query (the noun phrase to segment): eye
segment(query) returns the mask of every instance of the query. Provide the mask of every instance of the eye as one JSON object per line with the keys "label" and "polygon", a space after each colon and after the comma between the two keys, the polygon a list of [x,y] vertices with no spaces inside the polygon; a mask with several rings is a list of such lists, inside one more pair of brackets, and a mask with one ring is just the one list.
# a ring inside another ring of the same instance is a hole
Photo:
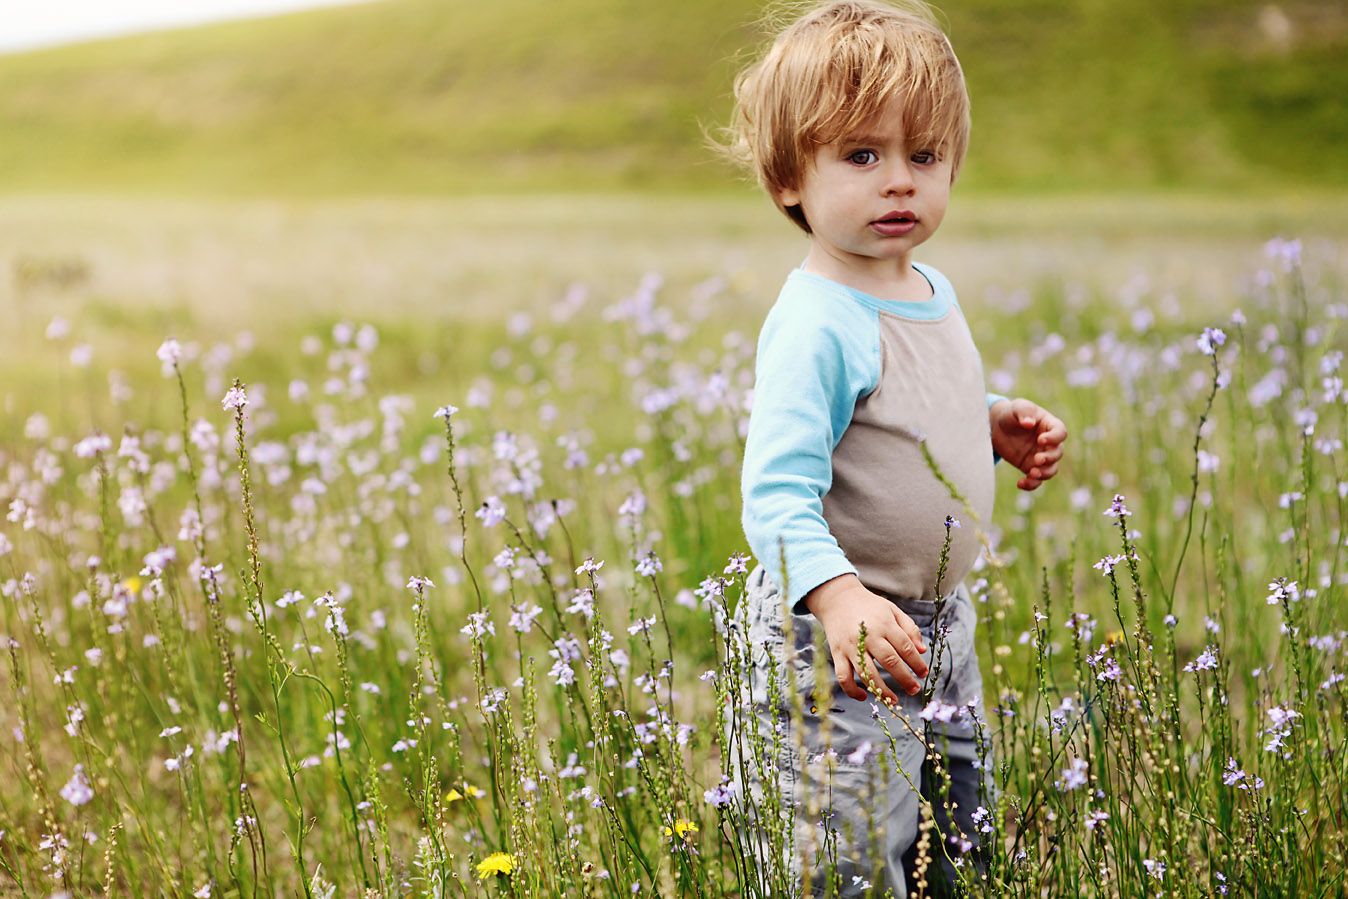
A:
{"label": "eye", "polygon": [[921,165],[929,165],[937,162],[938,158],[934,151],[927,150],[923,150],[914,153],[911,158],[912,162]]}
{"label": "eye", "polygon": [[855,165],[862,166],[868,165],[878,161],[878,156],[874,151],[867,149],[853,151],[846,157],[847,161]]}

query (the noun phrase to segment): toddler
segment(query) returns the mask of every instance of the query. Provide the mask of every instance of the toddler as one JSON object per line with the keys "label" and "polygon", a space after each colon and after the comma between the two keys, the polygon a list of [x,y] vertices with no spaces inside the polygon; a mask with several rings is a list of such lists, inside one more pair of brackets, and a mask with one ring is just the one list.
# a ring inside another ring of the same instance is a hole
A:
{"label": "toddler", "polygon": [[[867,0],[833,0],[796,19],[737,81],[732,145],[783,213],[810,237],[803,266],[791,272],[761,331],[742,479],[744,532],[758,561],[738,614],[754,655],[749,688],[762,734],[782,734],[772,771],[748,771],[751,782],[774,777],[795,812],[789,862],[797,888],[822,896],[830,879],[843,896],[907,894],[909,881],[926,880],[928,891],[956,878],[955,864],[979,868],[977,808],[992,805],[975,746],[974,719],[982,720],[981,681],[974,646],[975,612],[962,582],[980,553],[979,529],[992,513],[996,457],[1020,469],[1019,488],[1031,491],[1056,474],[1067,432],[1062,422],[1031,401],[987,394],[979,356],[951,285],[942,274],[912,257],[941,224],[969,137],[968,100],[961,69],[948,41],[922,5],[893,6]],[[819,628],[831,656],[831,681],[816,686],[812,648]],[[919,852],[920,792],[932,801],[937,828]],[[803,732],[797,732],[790,713],[792,685],[804,704]],[[917,736],[926,724],[935,735],[935,762]],[[943,800],[933,786],[942,771],[950,780]],[[769,698],[771,678],[783,687]]]}

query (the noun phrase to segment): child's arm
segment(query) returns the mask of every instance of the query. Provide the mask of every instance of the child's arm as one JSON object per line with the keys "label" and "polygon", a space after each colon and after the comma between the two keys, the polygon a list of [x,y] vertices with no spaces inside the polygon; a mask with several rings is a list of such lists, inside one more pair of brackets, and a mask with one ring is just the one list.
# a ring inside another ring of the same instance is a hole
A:
{"label": "child's arm", "polygon": [[1023,490],[1033,490],[1056,474],[1063,454],[1063,444],[1067,438],[1067,429],[1062,421],[1030,400],[1019,398],[1011,400],[999,400],[989,407],[989,416],[993,451],[1025,474],[1018,482],[1018,487]]}
{"label": "child's arm", "polygon": [[[873,389],[879,377],[880,356],[875,321],[855,307],[830,303],[816,295],[802,298],[785,293],[771,312],[760,336],[754,399],[746,443],[742,484],[744,530],[753,552],[775,582],[788,586],[786,599],[794,614],[814,613],[826,635],[841,688],[858,701],[866,696],[861,664],[865,664],[886,703],[898,698],[879,676],[876,663],[890,672],[902,688],[914,693],[929,668],[920,655],[928,651],[914,622],[893,603],[865,589],[828,528],[822,514],[822,498],[832,485],[832,451],[851,419],[858,397]],[[858,659],[859,631],[864,621],[867,631],[867,659]]]}
{"label": "child's arm", "polygon": [[774,583],[781,587],[794,614],[805,614],[804,595],[826,581],[856,571],[838,545],[823,516],[822,499],[832,486],[832,451],[849,424],[858,397],[872,390],[879,375],[878,331],[854,309],[817,295],[792,290],[790,281],[765,321],[758,347],[753,404],[747,433],[742,478],[743,528],[751,549]]}

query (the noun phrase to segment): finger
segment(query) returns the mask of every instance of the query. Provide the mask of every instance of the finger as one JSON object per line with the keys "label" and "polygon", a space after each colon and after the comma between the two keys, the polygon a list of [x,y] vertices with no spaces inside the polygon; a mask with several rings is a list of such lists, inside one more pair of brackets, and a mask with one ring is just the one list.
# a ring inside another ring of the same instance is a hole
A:
{"label": "finger", "polygon": [[910,695],[915,694],[920,688],[920,682],[910,667],[893,647],[887,644],[883,650],[875,656],[874,660],[885,668],[904,691]]}
{"label": "finger", "polygon": [[925,654],[928,650],[920,630],[913,619],[895,607],[895,619],[903,633],[915,647],[918,653]]}
{"label": "finger", "polygon": [[[922,654],[925,650],[925,646],[919,649],[918,644],[922,639],[919,631],[916,642],[907,628],[917,631],[916,625],[909,618],[900,633],[892,635],[878,647],[879,651],[877,658],[910,692],[914,692],[903,679],[909,669],[917,679],[925,677],[928,672],[928,665]],[[917,685],[915,679],[911,686]]]}
{"label": "finger", "polygon": [[1017,484],[1019,489],[1027,491],[1032,491],[1038,488],[1042,482],[1036,478],[1032,478],[1027,476],[1019,480]]}
{"label": "finger", "polygon": [[1033,464],[1037,466],[1042,466],[1057,462],[1063,455],[1063,451],[1060,444],[1049,448],[1035,454]]}
{"label": "finger", "polygon": [[1039,444],[1044,446],[1060,444],[1067,439],[1067,430],[1064,423],[1054,416],[1046,415],[1042,423],[1041,432],[1038,436],[1037,440]]}
{"label": "finger", "polygon": [[1030,477],[1037,479],[1042,482],[1052,478],[1058,472],[1058,465],[1055,463],[1044,466],[1037,466],[1027,473]]}
{"label": "finger", "polygon": [[1034,427],[1044,413],[1043,409],[1033,402],[1023,398],[1017,398],[1012,405],[1012,412],[1016,420],[1022,427],[1029,428]]}
{"label": "finger", "polygon": [[863,700],[867,697],[865,690],[856,684],[853,674],[853,667],[850,660],[847,656],[835,652],[832,657],[839,685],[845,694],[854,700]]}

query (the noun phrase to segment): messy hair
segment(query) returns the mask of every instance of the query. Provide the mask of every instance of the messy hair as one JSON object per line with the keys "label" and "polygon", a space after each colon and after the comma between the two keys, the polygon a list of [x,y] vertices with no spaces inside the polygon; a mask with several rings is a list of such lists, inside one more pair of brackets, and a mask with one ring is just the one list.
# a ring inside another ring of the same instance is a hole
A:
{"label": "messy hair", "polygon": [[929,9],[918,0],[909,0],[901,6],[867,0],[832,0],[810,10],[780,32],[762,59],[745,69],[735,81],[735,108],[727,148],[733,159],[749,167],[780,209],[807,233],[811,230],[799,206],[783,207],[779,197],[781,190],[798,189],[817,147],[841,139],[875,117],[890,100],[900,98],[903,109],[902,129],[911,146],[929,149],[952,161],[952,179],[957,173],[966,153],[970,127],[968,96],[959,62]]}

